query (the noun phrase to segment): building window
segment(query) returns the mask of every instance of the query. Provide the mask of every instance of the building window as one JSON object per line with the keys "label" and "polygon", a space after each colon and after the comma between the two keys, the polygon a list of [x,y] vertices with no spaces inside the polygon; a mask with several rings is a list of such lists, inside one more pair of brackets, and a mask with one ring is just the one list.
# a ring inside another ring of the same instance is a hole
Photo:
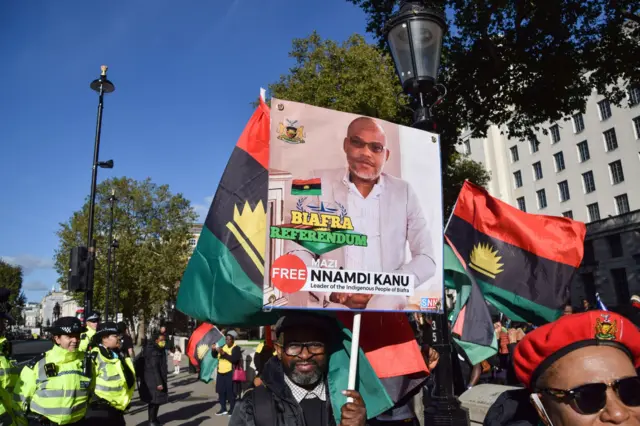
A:
{"label": "building window", "polygon": [[558,184],[560,199],[561,202],[564,202],[570,199],[570,196],[568,183],[565,179],[565,181],[559,182]]}
{"label": "building window", "polygon": [[534,180],[539,180],[543,178],[543,173],[542,171],[541,162],[537,162],[532,165],[533,168]]}
{"label": "building window", "polygon": [[640,86],[636,86],[629,89],[628,93],[629,101],[629,106],[634,106],[640,104]]}
{"label": "building window", "polygon": [[635,136],[636,139],[640,139],[640,116],[633,118],[633,125]]}
{"label": "building window", "polygon": [[608,243],[611,255],[612,258],[623,257],[623,249],[620,234],[614,234],[606,237],[607,243]]}
{"label": "building window", "polygon": [[510,149],[512,163],[519,161],[519,157],[518,148],[517,146],[512,146]]}
{"label": "building window", "polygon": [[197,239],[193,238],[189,240],[189,245],[193,247],[197,246],[196,245],[196,240]]}
{"label": "building window", "polygon": [[603,100],[599,102],[598,101],[598,105],[600,120],[603,121],[611,117],[612,113],[611,112],[610,102],[606,99]]}
{"label": "building window", "polygon": [[582,113],[579,113],[572,116],[573,125],[574,129],[574,133],[579,133],[583,131],[585,127]]}
{"label": "building window", "polygon": [[577,144],[580,162],[584,162],[590,159],[590,155],[589,150],[588,143],[586,140]]}
{"label": "building window", "polygon": [[515,188],[519,188],[523,186],[521,171],[517,171],[513,173],[514,178],[514,182]]}
{"label": "building window", "polygon": [[606,151],[609,152],[614,150],[618,148],[617,138],[616,135],[615,128],[612,128],[602,133],[604,134],[603,135],[605,140]]}
{"label": "building window", "polygon": [[539,142],[536,137],[533,137],[533,138],[529,140],[530,148],[532,154],[538,152],[539,150]]}
{"label": "building window", "polygon": [[547,203],[546,194],[544,188],[540,190],[536,191],[538,203],[538,209],[543,209],[547,207]]}
{"label": "building window", "polygon": [[554,144],[560,141],[560,136],[559,127],[556,123],[555,125],[551,126],[549,130],[550,130],[552,142]]}
{"label": "building window", "polygon": [[618,215],[628,213],[630,210],[630,208],[627,194],[622,194],[615,197],[616,210]]}
{"label": "building window", "polygon": [[594,177],[592,171],[589,171],[582,174],[584,188],[584,192],[586,193],[590,193],[595,191],[596,189]]}
{"label": "building window", "polygon": [[591,222],[600,220],[600,213],[598,203],[594,203],[587,205],[587,206],[589,221]]}
{"label": "building window", "polygon": [[609,168],[611,177],[612,184],[617,184],[622,182],[625,180],[621,160],[617,160],[609,164]]}
{"label": "building window", "polygon": [[518,207],[521,211],[526,212],[526,207],[525,198],[523,197],[518,197],[517,200]]}
{"label": "building window", "polygon": [[556,172],[559,172],[565,169],[565,164],[563,154],[563,152],[561,151],[555,154],[554,153],[554,158],[555,162]]}
{"label": "building window", "polygon": [[571,210],[567,211],[566,211],[562,213],[562,215],[563,217],[573,219],[573,214]]}
{"label": "building window", "polygon": [[470,143],[470,139],[465,139],[463,142],[463,151],[465,155],[470,155],[471,153]]}

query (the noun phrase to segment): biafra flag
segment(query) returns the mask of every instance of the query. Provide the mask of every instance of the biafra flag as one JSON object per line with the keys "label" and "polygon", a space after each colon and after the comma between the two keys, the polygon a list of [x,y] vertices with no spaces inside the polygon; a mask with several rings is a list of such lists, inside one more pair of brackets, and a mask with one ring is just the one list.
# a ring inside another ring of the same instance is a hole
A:
{"label": "biafra flag", "polygon": [[181,312],[198,319],[219,324],[235,324],[252,325],[275,323],[276,315],[262,314],[263,284],[265,265],[264,258],[267,233],[266,212],[268,189],[268,174],[270,123],[269,107],[261,101],[242,133],[233,151],[220,181],[195,249],[184,273],[179,291],[176,305]]}
{"label": "biafra flag", "polygon": [[292,182],[291,191],[291,195],[300,196],[319,196],[322,194],[321,187],[321,178],[308,179],[310,180],[294,179]]}
{"label": "biafra flag", "polygon": [[525,321],[538,325],[553,321],[560,315],[562,305],[568,301],[571,280],[583,257],[586,228],[584,224],[567,218],[528,214],[492,197],[483,189],[466,181],[459,195],[455,208],[445,232],[446,236],[468,266],[485,298],[498,309],[514,321]]}
{"label": "biafra flag", "polygon": [[208,323],[204,323],[197,328],[192,334],[188,342],[187,349],[187,354],[191,362],[191,364],[200,368],[205,356],[214,344],[224,337],[218,328],[213,325]]}
{"label": "biafra flag", "polygon": [[445,284],[447,288],[455,289],[457,293],[455,308],[450,319],[452,323],[452,337],[459,347],[463,349],[472,365],[476,365],[498,353],[498,344],[490,311],[483,294],[474,277],[465,267],[461,258],[448,240],[444,247],[444,274]]}

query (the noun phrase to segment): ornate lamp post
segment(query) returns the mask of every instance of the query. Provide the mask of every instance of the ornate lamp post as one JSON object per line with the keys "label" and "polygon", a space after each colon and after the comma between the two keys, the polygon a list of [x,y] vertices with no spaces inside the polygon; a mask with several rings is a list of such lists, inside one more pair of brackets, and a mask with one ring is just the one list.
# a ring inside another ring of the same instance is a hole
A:
{"label": "ornate lamp post", "polygon": [[86,323],[86,318],[92,310],[93,292],[93,283],[95,260],[95,242],[93,238],[95,205],[97,178],[97,172],[98,168],[113,168],[114,162],[110,160],[102,162],[99,161],[99,154],[103,107],[104,94],[114,92],[115,86],[107,78],[107,65],[101,66],[101,74],[99,78],[91,82],[90,88],[99,94],[99,101],[98,105],[96,130],[94,144],[94,151],[92,167],[92,176],[88,224],[87,246],[88,248],[87,276],[85,292],[85,307],[84,305],[85,318],[84,322]]}
{"label": "ornate lamp post", "polygon": [[[426,7],[422,1],[402,1],[399,12],[390,20],[385,29],[387,41],[404,91],[410,98],[413,111],[414,127],[425,130],[434,130],[430,108],[441,100],[446,92],[443,86],[436,84],[444,35],[447,29],[444,15],[440,12]],[[454,394],[452,371],[453,363],[446,303],[443,303],[444,314],[437,315],[425,334],[430,337],[432,347],[440,353],[440,360],[434,372],[435,386],[429,405],[425,407],[425,425],[443,425],[467,426],[469,422],[468,413],[461,406]],[[441,98],[432,103],[439,96]]]}
{"label": "ornate lamp post", "polygon": [[387,40],[404,92],[410,96],[414,122],[413,127],[429,130],[433,129],[429,102],[440,93],[436,89],[437,78],[444,35],[447,29],[444,15],[438,11],[425,7],[421,1],[402,1],[400,11],[388,23],[385,29]]}

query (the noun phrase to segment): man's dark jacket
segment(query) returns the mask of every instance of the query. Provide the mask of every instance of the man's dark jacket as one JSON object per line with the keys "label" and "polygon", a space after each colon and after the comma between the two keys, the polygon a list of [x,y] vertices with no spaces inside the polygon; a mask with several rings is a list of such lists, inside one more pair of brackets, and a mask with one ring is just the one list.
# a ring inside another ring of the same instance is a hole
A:
{"label": "man's dark jacket", "polygon": [[[260,375],[263,383],[258,391],[254,389],[246,393],[242,400],[237,404],[230,419],[229,426],[260,426],[270,424],[267,426],[305,426],[303,411],[284,380],[284,373],[281,362],[277,357],[272,357],[265,365]],[[261,415],[260,421],[256,421],[256,409],[255,399],[261,395],[265,395],[271,398],[271,421],[266,421],[266,416]],[[335,426],[331,405],[327,393],[327,400],[329,425]]]}

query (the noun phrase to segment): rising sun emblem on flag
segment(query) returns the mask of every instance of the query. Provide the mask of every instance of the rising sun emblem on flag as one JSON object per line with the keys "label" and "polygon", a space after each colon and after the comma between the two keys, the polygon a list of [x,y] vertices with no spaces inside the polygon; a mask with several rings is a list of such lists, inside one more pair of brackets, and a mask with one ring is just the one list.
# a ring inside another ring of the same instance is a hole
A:
{"label": "rising sun emblem on flag", "polygon": [[484,275],[495,279],[497,275],[503,271],[504,264],[500,263],[501,257],[496,249],[487,243],[479,243],[473,247],[470,256],[470,261],[469,266],[478,272]]}
{"label": "rising sun emblem on flag", "polygon": [[264,254],[265,250],[267,226],[266,221],[266,211],[261,200],[253,210],[247,200],[242,208],[241,212],[236,204],[234,208],[233,219],[225,225],[235,237],[251,260],[262,274],[264,274]]}
{"label": "rising sun emblem on flag", "polygon": [[196,355],[199,360],[205,359],[204,358],[204,357],[209,349],[208,345],[202,344],[198,346],[196,350]]}

